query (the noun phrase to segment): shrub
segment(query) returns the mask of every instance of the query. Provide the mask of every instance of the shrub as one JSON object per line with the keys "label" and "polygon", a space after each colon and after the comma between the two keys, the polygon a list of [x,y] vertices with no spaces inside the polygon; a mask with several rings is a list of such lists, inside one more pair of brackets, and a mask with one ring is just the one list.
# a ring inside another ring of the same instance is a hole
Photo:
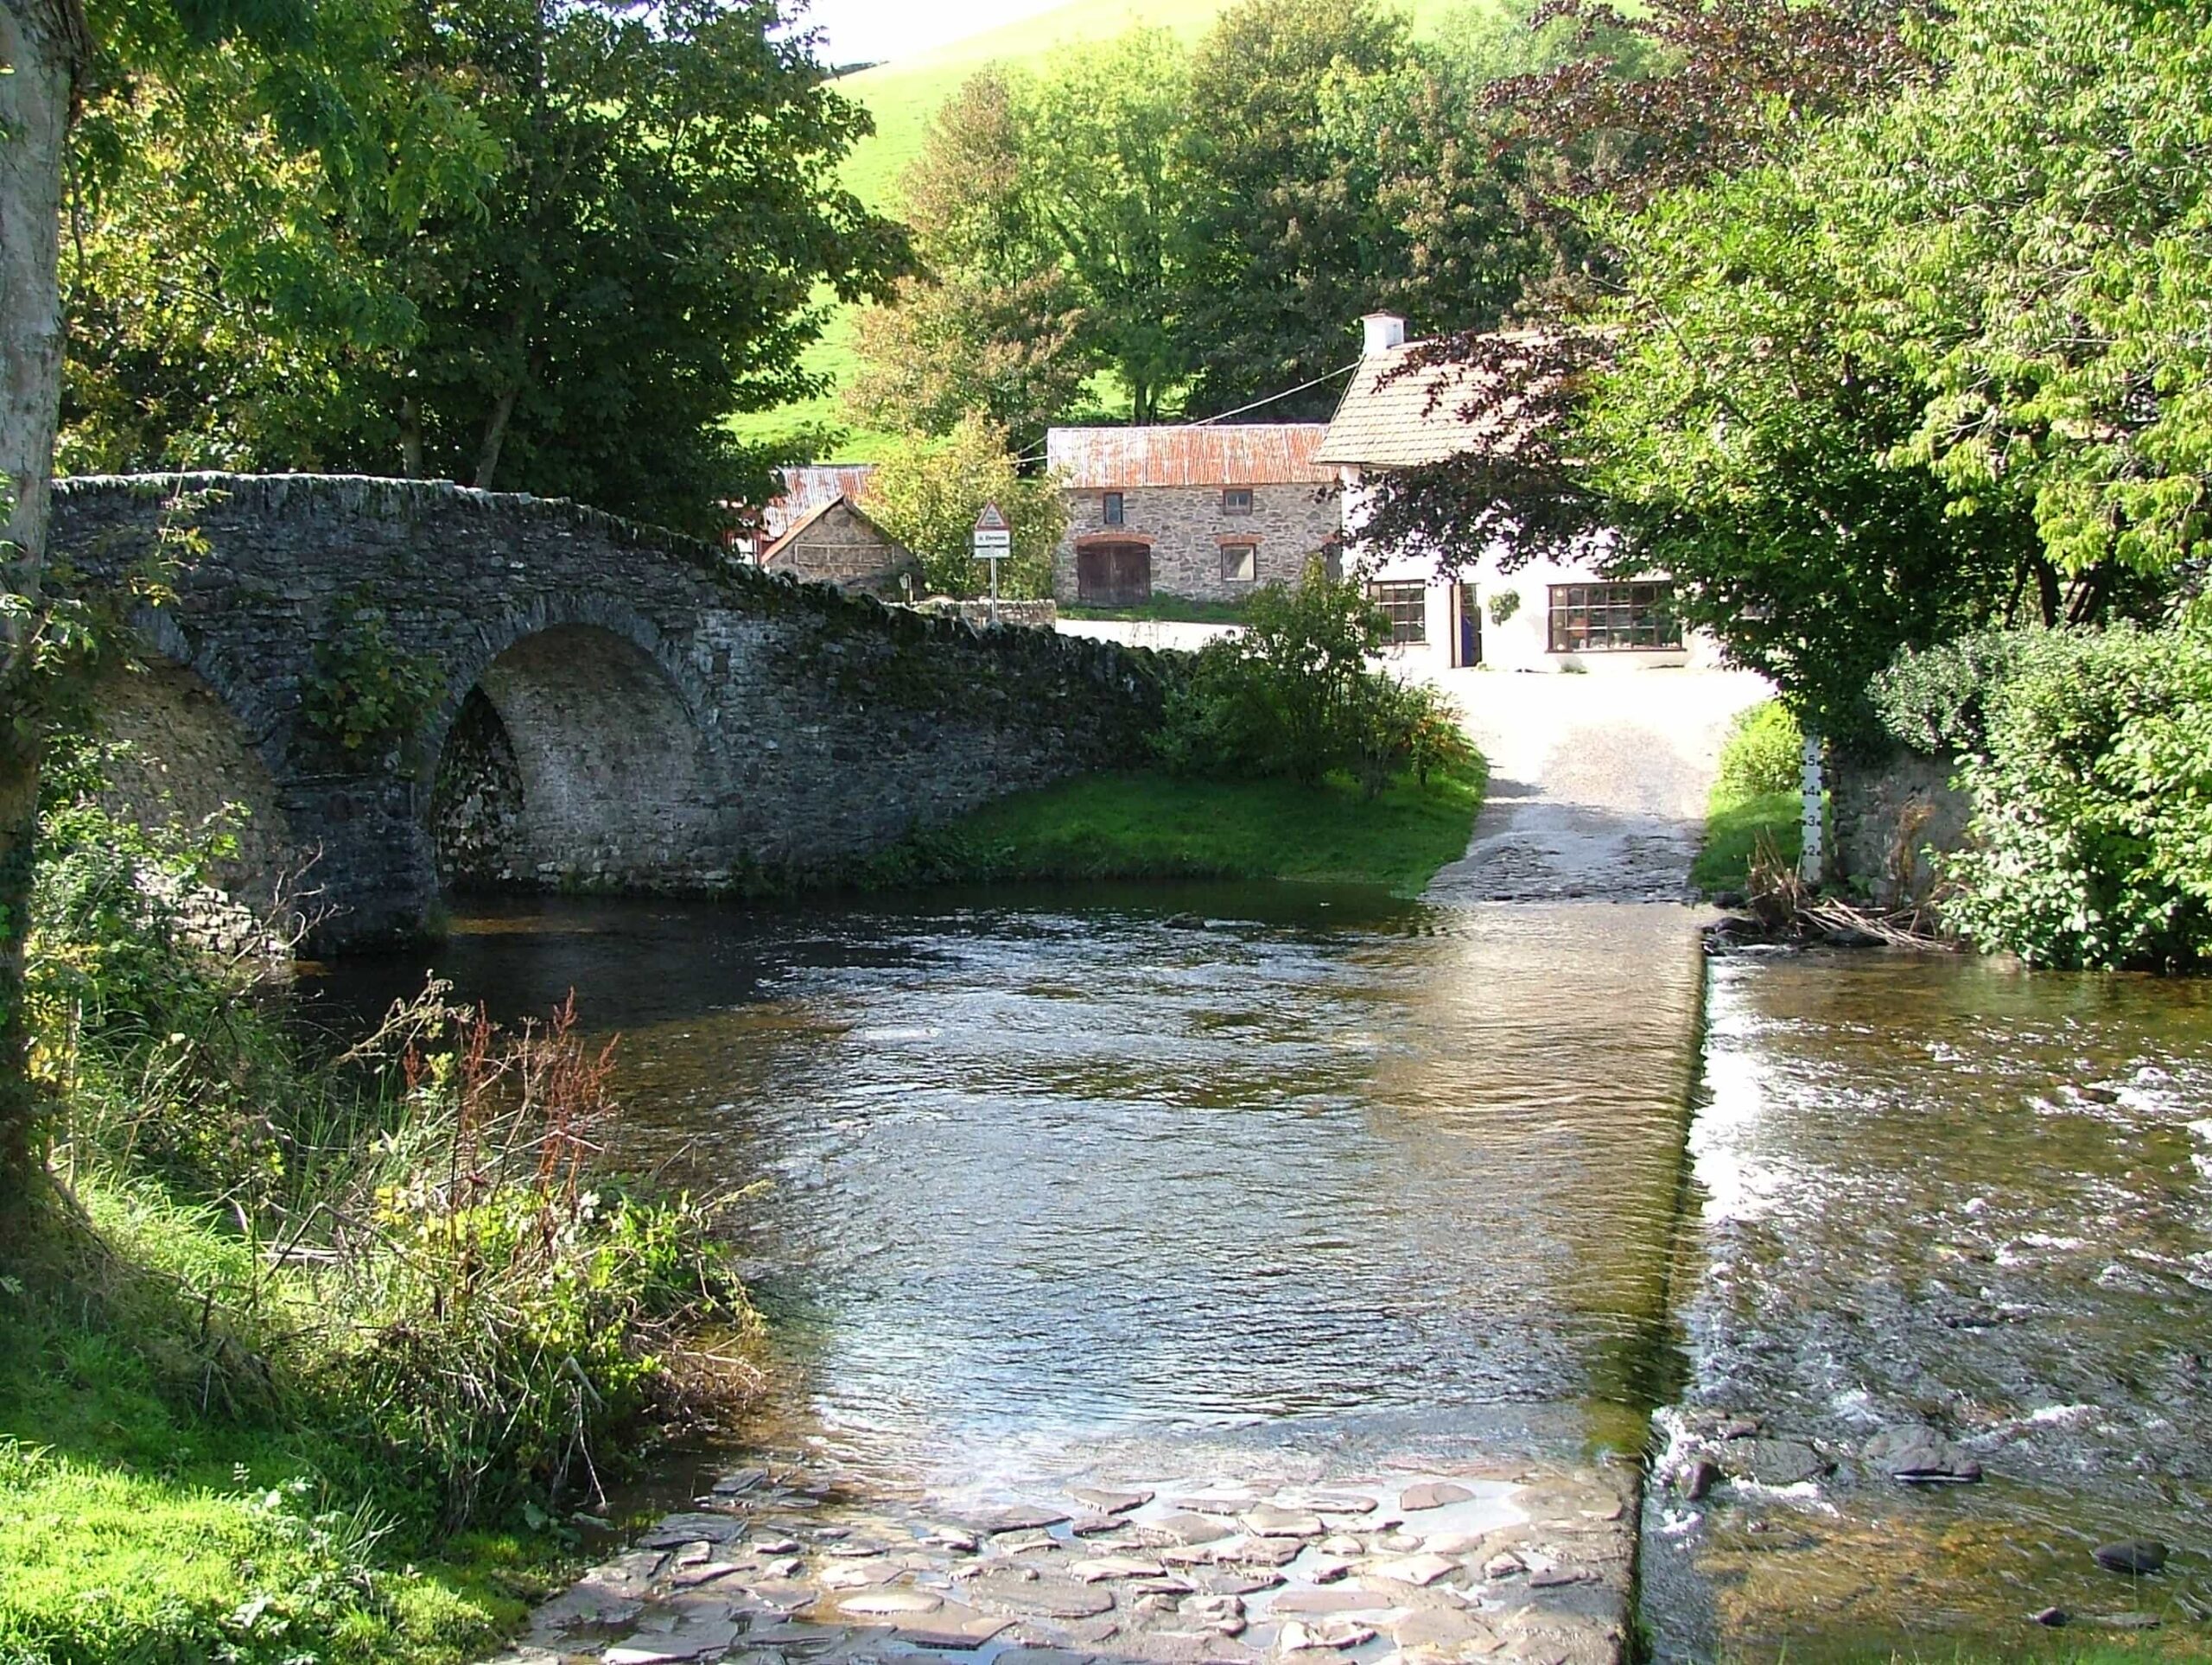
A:
{"label": "shrub", "polygon": [[1802,782],[1803,735],[1796,721],[1780,702],[1768,699],[1737,715],[1722,747],[1713,792],[1716,802],[1735,803],[1765,795],[1798,791]]}
{"label": "shrub", "polygon": [[1295,588],[1273,583],[1257,591],[1248,603],[1244,632],[1206,644],[1186,681],[1173,691],[1155,750],[1174,772],[1217,778],[1287,778],[1313,785],[1336,769],[1351,772],[1372,797],[1396,773],[1412,768],[1425,783],[1431,772],[1465,767],[1474,757],[1449,702],[1425,684],[1402,683],[1369,667],[1369,658],[1388,640],[1387,623],[1357,582],[1333,580],[1316,560]]}
{"label": "shrub", "polygon": [[1899,684],[1941,690],[1904,706],[1908,732],[1971,737],[1957,779],[1974,804],[1967,848],[1940,865],[1954,892],[1942,906],[1945,923],[1986,950],[2012,950],[2031,963],[2075,967],[2181,967],[2212,958],[2212,633],[2186,625],[2151,632],[2122,626],[2102,632],[2028,632],[2002,645],[2003,663],[1987,645],[1962,645],[1957,655],[1913,667]]}
{"label": "shrub", "polygon": [[434,659],[406,651],[393,638],[385,612],[351,594],[334,604],[329,625],[315,644],[313,670],[302,692],[302,716],[336,760],[359,763],[388,753],[408,741],[436,707],[443,687]]}
{"label": "shrub", "polygon": [[1494,626],[1503,626],[1517,613],[1522,598],[1517,588],[1508,588],[1491,594],[1486,605],[1487,616]]}
{"label": "shrub", "polygon": [[1904,648],[1870,686],[1871,701],[1885,732],[1906,746],[1924,753],[1974,750],[1982,744],[1988,702],[1995,689],[2053,635],[2045,630],[1992,628],[1969,633],[1925,649]]}

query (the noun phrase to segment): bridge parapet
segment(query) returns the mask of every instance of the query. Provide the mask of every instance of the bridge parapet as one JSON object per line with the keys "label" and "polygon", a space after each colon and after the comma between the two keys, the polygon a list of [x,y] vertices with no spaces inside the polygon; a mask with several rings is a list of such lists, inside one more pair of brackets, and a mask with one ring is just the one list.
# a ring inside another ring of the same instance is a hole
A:
{"label": "bridge parapet", "polygon": [[[56,483],[53,548],[87,589],[113,585],[164,547],[164,529],[188,525],[204,550],[175,574],[173,603],[140,617],[148,657],[162,670],[105,700],[148,763],[127,773],[142,813],[166,785],[181,813],[235,785],[256,821],[247,890],[267,889],[271,867],[306,861],[327,914],[320,944],[338,947],[419,935],[431,918],[442,884],[711,893],[806,882],[905,834],[1005,792],[1141,759],[1173,668],[1154,654],[1027,629],[980,630],[755,569],[712,545],[569,503],[427,482],[343,476],[182,475],[76,478]],[[348,753],[308,719],[310,695],[331,681],[319,651],[362,608],[380,616],[383,645],[430,690],[408,730]]]}

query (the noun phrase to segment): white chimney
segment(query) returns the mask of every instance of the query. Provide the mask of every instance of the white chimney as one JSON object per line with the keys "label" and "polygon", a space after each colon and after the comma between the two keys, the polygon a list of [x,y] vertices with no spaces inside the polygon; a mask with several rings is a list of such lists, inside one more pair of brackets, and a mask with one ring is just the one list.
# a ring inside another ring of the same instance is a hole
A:
{"label": "white chimney", "polygon": [[1406,340],[1406,320],[1400,315],[1384,311],[1363,315],[1362,321],[1364,334],[1363,353],[1367,356],[1373,356],[1402,346]]}

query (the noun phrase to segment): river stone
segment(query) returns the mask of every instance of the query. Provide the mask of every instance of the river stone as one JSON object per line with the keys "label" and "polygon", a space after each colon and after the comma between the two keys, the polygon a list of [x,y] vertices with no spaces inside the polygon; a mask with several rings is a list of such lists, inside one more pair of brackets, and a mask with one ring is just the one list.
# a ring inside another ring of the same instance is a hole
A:
{"label": "river stone", "polygon": [[1001,1505],[952,1512],[951,1518],[964,1527],[985,1535],[1040,1529],[1059,1524],[1070,1519],[1069,1511],[1024,1505]]}
{"label": "river stone", "polygon": [[2155,1540],[2139,1539],[2116,1541],[2097,1546],[2092,1553],[2098,1565],[2110,1570],[2133,1575],[2145,1575],[2158,1573],[2165,1566],[2170,1552],[2166,1545]]}
{"label": "river stone", "polygon": [[1075,1516],[1069,1523],[1068,1528],[1072,1536],[1089,1537],[1103,1535],[1118,1531],[1130,1524],[1123,1516],[1105,1513],[1088,1513]]}
{"label": "river stone", "polygon": [[1397,1600],[1390,1595],[1355,1586],[1325,1588],[1293,1587],[1273,1598],[1267,1606],[1268,1614],[1303,1617],[1338,1615],[1351,1613],[1375,1614],[1393,1611]]}
{"label": "river stone", "polygon": [[1463,1609],[1427,1609],[1407,1615],[1389,1626],[1393,1641],[1402,1649],[1428,1648],[1452,1650],[1495,1640],[1488,1627]]}
{"label": "river stone", "polygon": [[1867,1465],[1900,1482],[1910,1484],[1944,1484],[1976,1482],[1982,1478],[1981,1464],[1959,1446],[1924,1426],[1906,1425],[1886,1429],[1875,1435],[1862,1449],[1861,1458]]}
{"label": "river stone", "polygon": [[1115,1579],[1159,1578],[1166,1572],[1158,1560],[1126,1556],[1109,1555],[1077,1560],[1067,1568],[1069,1574],[1082,1582],[1090,1583]]}
{"label": "river stone", "polygon": [[976,1610],[948,1602],[938,1613],[900,1617],[892,1622],[900,1643],[917,1648],[966,1651],[980,1648],[1012,1624],[1011,1618],[980,1613]]}
{"label": "river stone", "polygon": [[1325,1528],[1317,1515],[1261,1503],[1241,1516],[1241,1522],[1247,1530],[1258,1536],[1271,1538],[1308,1538],[1320,1536]]}
{"label": "river stone", "polygon": [[668,1580],[671,1586],[680,1590],[692,1588],[722,1579],[744,1570],[741,1563],[711,1560],[685,1566],[672,1571]]}
{"label": "river stone", "polygon": [[1305,1541],[1298,1538],[1245,1536],[1232,1544],[1218,1547],[1217,1558],[1221,1560],[1274,1566],[1285,1566],[1296,1560],[1305,1548]]}
{"label": "river stone", "polygon": [[1168,1506],[1173,1509],[1235,1515],[1252,1507],[1261,1500],[1259,1495],[1249,1487],[1240,1485],[1216,1485],[1185,1493],[1170,1499]]}
{"label": "river stone", "polygon": [[1363,1515],[1371,1513],[1378,1507],[1374,1498],[1359,1493],[1300,1487],[1280,1490],[1267,1501],[1277,1507],[1327,1515]]}
{"label": "river stone", "polygon": [[1366,1554],[1366,1545],[1358,1537],[1338,1533],[1324,1538],[1319,1547],[1325,1554],[1336,1556],[1357,1558]]}
{"label": "river stone", "polygon": [[1152,1521],[1137,1523],[1141,1535],[1164,1541],[1189,1546],[1212,1542],[1230,1535],[1235,1528],[1224,1520],[1193,1512],[1174,1512]]}
{"label": "river stone", "polygon": [[923,1534],[920,1541],[962,1554],[973,1554],[978,1547],[978,1539],[969,1532],[950,1526],[932,1526]]}
{"label": "river stone", "polygon": [[1465,1555],[1479,1548],[1486,1540],[1487,1534],[1459,1532],[1455,1533],[1440,1533],[1431,1535],[1423,1541],[1422,1548],[1425,1553],[1446,1556]]}
{"label": "river stone", "polygon": [[903,1569],[887,1560],[881,1560],[868,1563],[838,1563],[824,1567],[817,1579],[825,1588],[834,1591],[858,1590],[889,1584],[899,1575]]}
{"label": "river stone", "polygon": [[1456,1570],[1458,1564],[1441,1556],[1422,1554],[1380,1563],[1370,1569],[1372,1576],[1420,1587],[1426,1587]]}
{"label": "river stone", "polygon": [[1579,1566],[1562,1565],[1536,1571],[1529,1579],[1531,1589],[1547,1589],[1558,1588],[1592,1581],[1597,1575],[1589,1569]]}
{"label": "river stone", "polygon": [[934,1613],[944,1605],[942,1598],[933,1593],[912,1588],[899,1588],[869,1591],[841,1598],[836,1605],[841,1612],[865,1617],[878,1617]]}
{"label": "river stone", "polygon": [[1108,1612],[1116,1605],[1111,1592],[1073,1579],[1054,1576],[1025,1579],[992,1572],[973,1580],[969,1587],[974,1593],[993,1602],[1025,1612],[1060,1618],[1087,1617]]}
{"label": "river stone", "polygon": [[753,1490],[768,1479],[767,1471],[762,1468],[750,1467],[727,1471],[715,1482],[711,1489],[712,1494],[721,1497],[728,1497]]}
{"label": "river stone", "polygon": [[1286,1581],[1281,1574],[1269,1571],[1259,1571],[1236,1567],[1220,1567],[1193,1570],[1190,1579],[1198,1590],[1206,1593],[1245,1596],[1279,1587]]}
{"label": "river stone", "polygon": [[1471,1501],[1475,1495],[1469,1489],[1447,1482],[1419,1484],[1406,1489],[1400,1496],[1400,1507],[1408,1513],[1434,1509],[1453,1503]]}
{"label": "river stone", "polygon": [[797,1611],[811,1605],[822,1593],[814,1586],[803,1582],[767,1581],[746,1585],[745,1592],[753,1604],[781,1615]]}
{"label": "river stone", "polygon": [[683,1513],[667,1516],[637,1541],[641,1548],[666,1549],[700,1541],[718,1543],[730,1542],[743,1537],[746,1524],[740,1519],[725,1514]]}
{"label": "river stone", "polygon": [[1682,1491],[1689,1501],[1702,1501],[1722,1476],[1719,1466],[1708,1457],[1700,1456],[1691,1464],[1683,1478]]}
{"label": "river stone", "polygon": [[1306,1578],[1316,1586],[1328,1585],[1342,1579],[1359,1563],[1353,1558],[1321,1554],[1308,1562],[1302,1569]]}
{"label": "river stone", "polygon": [[1819,1478],[1828,1472],[1831,1465],[1815,1449],[1802,1441],[1759,1437],[1729,1440],[1720,1449],[1717,1457],[1723,1471],[1735,1478],[1772,1487],[1785,1487]]}
{"label": "river stone", "polygon": [[1067,1495],[1090,1509],[1109,1515],[1125,1514],[1138,1509],[1152,1501],[1154,1493],[1148,1490],[1135,1489],[1127,1490],[1087,1487],[1072,1487],[1068,1490]]}

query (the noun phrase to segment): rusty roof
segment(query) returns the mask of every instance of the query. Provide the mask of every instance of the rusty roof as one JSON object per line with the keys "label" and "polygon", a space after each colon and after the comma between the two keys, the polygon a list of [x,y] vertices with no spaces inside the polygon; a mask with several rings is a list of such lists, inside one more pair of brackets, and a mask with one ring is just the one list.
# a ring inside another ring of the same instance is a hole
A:
{"label": "rusty roof", "polygon": [[[1497,448],[1526,432],[1520,416],[1528,402],[1509,380],[1464,365],[1421,365],[1418,355],[1433,342],[1413,342],[1364,357],[1340,402],[1314,460],[1319,464],[1383,467],[1413,467],[1439,462],[1468,452]],[[1497,339],[1538,340],[1534,332],[1505,333]]]}
{"label": "rusty roof", "polygon": [[819,512],[842,497],[857,505],[866,495],[874,471],[874,464],[856,465],[816,465],[789,467],[781,471],[785,488],[784,493],[766,505],[762,512],[760,534],[763,549],[779,542],[799,524],[810,520]]}
{"label": "rusty roof", "polygon": [[1327,429],[1321,423],[1224,423],[1112,428],[1053,428],[1047,432],[1047,464],[1064,486],[1079,489],[1171,486],[1217,487],[1313,482],[1325,477],[1315,466],[1314,453]]}

